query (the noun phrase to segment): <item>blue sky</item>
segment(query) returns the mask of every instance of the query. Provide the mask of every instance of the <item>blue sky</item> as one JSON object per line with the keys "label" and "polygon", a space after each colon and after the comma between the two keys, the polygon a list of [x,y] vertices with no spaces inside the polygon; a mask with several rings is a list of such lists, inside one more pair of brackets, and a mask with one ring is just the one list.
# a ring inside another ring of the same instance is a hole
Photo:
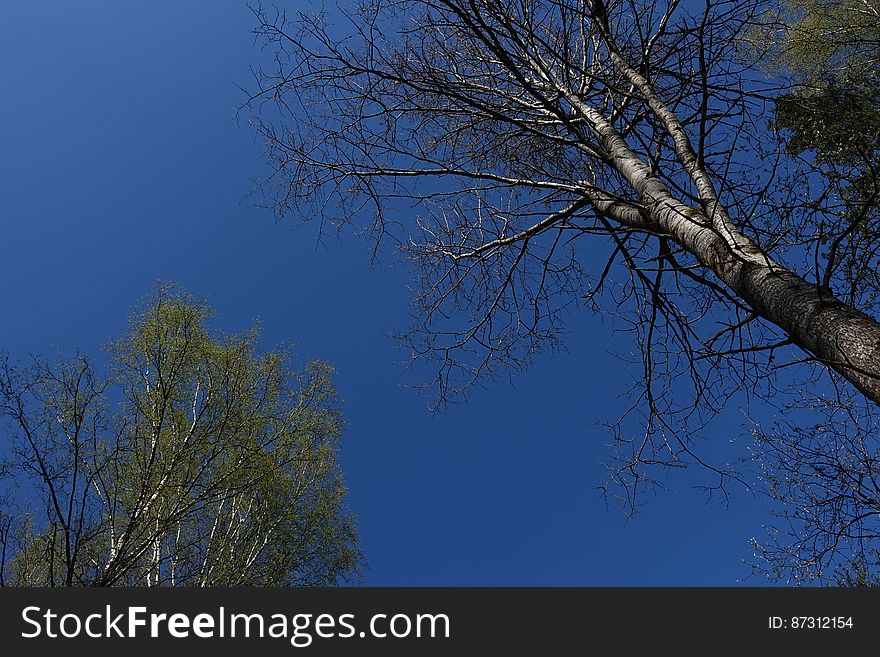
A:
{"label": "blue sky", "polygon": [[[246,192],[265,169],[253,132],[233,117],[249,67],[259,56],[249,33],[254,17],[240,1],[226,0],[211,3],[44,0],[0,5],[0,347],[19,359],[56,349],[100,354],[101,346],[124,330],[131,307],[158,280],[173,280],[215,306],[217,327],[234,332],[260,318],[265,346],[292,341],[303,358],[321,357],[335,364],[347,422],[342,459],[369,566],[364,585],[731,585],[748,574],[749,537],[760,536],[768,515],[761,501],[734,487],[730,507],[705,499],[690,474],[669,477],[671,491],[659,494],[629,521],[620,505],[604,503],[597,488],[605,482],[609,434],[600,424],[622,412],[628,375],[612,354],[630,351],[623,335],[617,345],[602,318],[584,313],[571,319],[567,354],[542,358],[510,387],[503,382],[438,416],[428,412],[428,399],[403,386],[402,352],[388,334],[406,327],[410,277],[404,267],[369,266],[369,244],[353,238],[317,245],[313,233],[275,222]],[[735,407],[708,433],[708,453],[742,432]]]}

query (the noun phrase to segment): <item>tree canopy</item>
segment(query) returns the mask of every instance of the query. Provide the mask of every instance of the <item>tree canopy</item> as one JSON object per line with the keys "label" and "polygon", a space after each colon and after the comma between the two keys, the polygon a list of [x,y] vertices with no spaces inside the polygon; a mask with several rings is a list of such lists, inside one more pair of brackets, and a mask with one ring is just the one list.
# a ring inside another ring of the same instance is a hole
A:
{"label": "tree canopy", "polygon": [[354,519],[345,508],[345,489],[337,461],[338,443],[343,425],[328,365],[315,360],[299,371],[290,370],[289,355],[281,351],[260,352],[256,328],[237,335],[213,335],[206,326],[211,310],[203,303],[173,286],[159,286],[132,316],[129,332],[110,346],[112,362],[106,374],[99,372],[91,359],[81,354],[52,361],[38,357],[25,367],[14,366],[7,355],[0,363],[0,420],[9,444],[3,463],[6,503],[0,517],[0,584],[20,586],[251,586],[330,585],[355,575],[361,560]]}
{"label": "tree canopy", "polygon": [[879,207],[877,170],[880,165],[880,83],[877,66],[880,56],[880,12],[874,3],[858,0],[802,1],[785,4],[786,23],[772,33],[775,40],[771,61],[789,78],[791,89],[775,97],[775,120],[786,147],[800,171],[816,175],[815,192],[805,192],[804,212],[809,214],[809,224],[818,227],[821,256],[826,263],[821,283],[828,286],[835,277],[842,282],[841,290],[850,303],[873,307],[878,287],[874,232]]}
{"label": "tree canopy", "polygon": [[[875,408],[880,399],[880,326],[878,322],[875,69],[877,14],[872,2],[613,0],[363,0],[336,13],[255,9],[257,36],[273,55],[271,64],[256,68],[247,104],[274,168],[263,187],[279,218],[294,216],[326,227],[356,225],[378,242],[398,244],[419,272],[414,325],[403,337],[415,358],[434,363],[433,389],[441,403],[505,371],[521,370],[542,350],[560,348],[568,312],[583,306],[612,315],[634,338],[638,375],[630,423],[617,424],[617,466],[610,477],[628,503],[655,479],[651,471],[700,464],[717,477],[719,490],[734,478],[750,485],[741,467],[702,459],[693,438],[734,394],[797,408],[828,427],[845,426],[835,445],[861,444],[857,466],[802,471],[810,462],[804,441],[786,440],[809,429],[757,426],[758,450],[751,462],[786,481],[784,472],[801,477],[795,513],[781,516],[786,528],[757,550],[774,575],[807,579],[823,576],[838,558],[875,537],[878,508],[859,473],[875,472]],[[838,463],[828,444],[811,446]],[[772,498],[784,489],[766,483]],[[848,491],[840,499],[830,481]],[[846,514],[832,511],[847,499]]]}

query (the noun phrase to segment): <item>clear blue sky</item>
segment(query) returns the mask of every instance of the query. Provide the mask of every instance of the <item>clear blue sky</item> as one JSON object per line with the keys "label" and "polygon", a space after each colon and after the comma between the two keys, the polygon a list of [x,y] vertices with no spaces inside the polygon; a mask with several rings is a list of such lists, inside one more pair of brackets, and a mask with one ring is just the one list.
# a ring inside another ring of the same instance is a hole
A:
{"label": "clear blue sky", "polygon": [[[567,355],[542,358],[510,387],[503,383],[438,416],[429,414],[427,399],[402,386],[401,351],[387,335],[407,325],[409,276],[403,268],[369,266],[369,244],[352,238],[317,247],[312,234],[279,224],[244,195],[264,170],[261,148],[248,126],[235,124],[234,108],[243,98],[236,85],[248,82],[248,65],[259,58],[249,33],[254,18],[241,2],[42,0],[0,4],[0,348],[18,358],[54,350],[100,353],[101,344],[123,332],[131,306],[158,280],[172,280],[209,301],[219,313],[215,325],[234,332],[261,318],[265,345],[292,341],[303,358],[321,357],[336,365],[347,420],[342,459],[369,566],[363,583],[375,585],[731,585],[748,573],[749,541],[769,518],[760,501],[734,487],[730,508],[704,499],[690,475],[670,477],[671,492],[660,494],[628,522],[620,505],[605,505],[596,489],[605,481],[608,434],[597,422],[614,420],[621,409],[628,375],[610,353],[630,351],[626,342],[615,345],[600,318],[585,313],[571,321]],[[741,432],[736,408],[709,433],[708,451]]]}

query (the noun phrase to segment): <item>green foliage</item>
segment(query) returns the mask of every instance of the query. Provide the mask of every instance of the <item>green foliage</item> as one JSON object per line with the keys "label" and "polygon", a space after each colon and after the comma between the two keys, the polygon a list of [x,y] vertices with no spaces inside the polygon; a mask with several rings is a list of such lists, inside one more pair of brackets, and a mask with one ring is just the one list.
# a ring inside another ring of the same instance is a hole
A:
{"label": "green foliage", "polygon": [[802,79],[826,79],[830,76],[852,80],[869,77],[876,69],[878,49],[880,42],[880,4],[873,0],[787,0],[782,3],[785,26],[780,35],[778,64]]}
{"label": "green foliage", "polygon": [[789,133],[786,145],[790,152],[797,154],[813,150],[821,163],[833,162],[860,166],[880,148],[880,86],[865,81],[844,86],[830,80],[821,91],[810,93],[797,93],[787,94],[776,100],[776,125]]}
{"label": "green foliage", "polygon": [[773,35],[778,41],[775,58],[777,65],[794,77],[795,89],[777,99],[777,124],[790,134],[787,145],[791,153],[815,151],[821,161],[857,164],[874,155],[880,145],[880,81],[877,76],[877,65],[880,60],[880,5],[870,0],[788,0],[784,5],[783,28]]}
{"label": "green foliage", "polygon": [[205,326],[211,310],[190,296],[167,286],[158,288],[133,316],[128,334],[111,345],[113,361],[107,381],[99,380],[83,355],[51,366],[40,360],[21,371],[6,363],[0,377],[0,415],[5,416],[14,447],[6,469],[32,485],[29,494],[11,496],[22,504],[27,496],[46,512],[20,510],[4,544],[5,581],[17,585],[328,585],[356,574],[360,559],[353,517],[345,510],[345,489],[336,458],[342,422],[328,364],[313,361],[300,371],[290,371],[284,352],[259,353],[256,328],[236,336],[212,336]]}

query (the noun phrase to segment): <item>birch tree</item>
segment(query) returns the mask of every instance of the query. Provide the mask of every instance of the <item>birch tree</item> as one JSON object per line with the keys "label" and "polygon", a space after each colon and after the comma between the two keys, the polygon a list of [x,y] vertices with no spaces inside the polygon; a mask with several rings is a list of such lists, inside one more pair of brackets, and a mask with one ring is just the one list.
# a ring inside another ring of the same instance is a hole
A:
{"label": "birch tree", "polygon": [[52,362],[37,357],[28,367],[15,367],[6,356],[0,369],[0,414],[7,452],[4,464],[8,497],[0,533],[3,548],[2,583],[20,586],[247,586],[328,585],[355,574],[359,561],[354,522],[344,505],[345,490],[336,458],[342,424],[327,364],[313,362],[299,372],[291,371],[284,352],[259,353],[256,329],[237,336],[212,337],[204,326],[210,309],[183,292],[162,286],[133,316],[130,332],[112,345],[113,364],[107,376],[101,376],[84,355]]}
{"label": "birch tree", "polygon": [[[630,423],[615,424],[617,459],[611,480],[629,504],[655,479],[649,472],[699,463],[716,476],[718,491],[743,470],[702,458],[693,438],[734,393],[779,403],[787,381],[800,380],[795,396],[843,396],[865,409],[854,416],[871,417],[880,397],[880,342],[875,196],[840,196],[847,184],[802,167],[830,128],[808,123],[816,112],[786,113],[801,82],[777,59],[796,12],[820,5],[804,28],[860,12],[853,25],[872,25],[872,2],[770,2],[759,0],[362,0],[329,13],[255,8],[256,35],[272,63],[256,67],[244,108],[265,142],[272,173],[262,182],[267,202],[279,217],[318,222],[322,231],[353,227],[381,245],[396,245],[416,266],[415,321],[402,336],[416,360],[433,363],[436,376],[428,383],[440,405],[503,373],[517,373],[541,351],[559,349],[569,312],[584,307],[611,315],[631,334],[637,369]],[[823,48],[823,39],[803,41]]]}

